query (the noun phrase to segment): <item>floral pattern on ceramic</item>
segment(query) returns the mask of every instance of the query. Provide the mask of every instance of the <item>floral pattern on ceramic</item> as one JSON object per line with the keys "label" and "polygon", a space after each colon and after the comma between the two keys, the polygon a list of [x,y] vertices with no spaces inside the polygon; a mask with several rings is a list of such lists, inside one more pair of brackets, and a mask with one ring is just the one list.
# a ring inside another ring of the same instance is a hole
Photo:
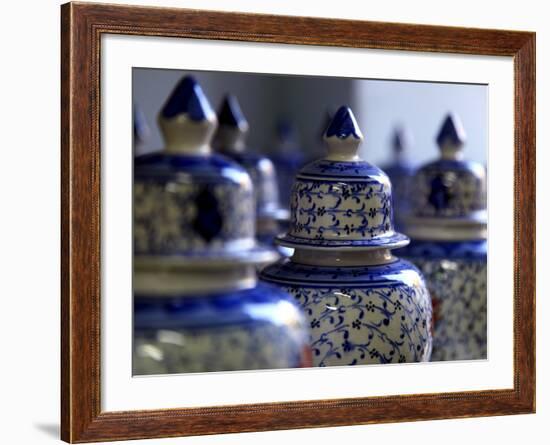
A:
{"label": "floral pattern on ceramic", "polygon": [[287,294],[271,286],[261,284],[251,289],[201,296],[190,296],[162,298],[156,296],[136,295],[134,317],[134,350],[133,371],[134,375],[156,374],[291,368],[311,366],[311,354],[307,340],[307,332],[303,315]]}
{"label": "floral pattern on ceramic", "polygon": [[363,137],[349,107],[341,107],[335,115],[325,134],[329,149],[327,158],[308,164],[298,173],[292,192],[290,232],[277,239],[282,245],[296,248],[293,256],[263,269],[260,276],[262,280],[275,284],[292,294],[305,312],[311,331],[310,341],[313,353],[313,363],[317,366],[350,365],[427,361],[430,357],[432,344],[431,329],[432,310],[429,295],[419,271],[411,264],[392,256],[389,250],[408,244],[408,238],[394,231],[391,198],[391,185],[386,175],[378,168],[360,159],[356,152]]}
{"label": "floral pattern on ceramic", "polygon": [[411,244],[403,251],[403,255],[415,263],[424,274],[433,299],[434,317],[434,339],[433,360],[466,360],[485,359],[487,355],[487,283],[486,194],[485,169],[481,165],[463,160],[462,148],[466,137],[458,116],[450,114],[445,119],[437,139],[441,154],[440,159],[421,168],[415,176],[417,200],[413,201],[414,207],[407,229],[413,239]]}
{"label": "floral pattern on ceramic", "polygon": [[343,239],[363,240],[367,238],[375,238],[388,233],[392,228],[392,220],[391,197],[389,181],[385,183],[373,180],[357,182],[343,183],[339,180],[331,181],[307,180],[300,179],[295,182],[292,192],[290,236],[308,239],[314,238],[322,240]]}
{"label": "floral pattern on ceramic", "polygon": [[257,282],[256,267],[278,258],[275,249],[258,245],[255,239],[255,203],[251,179],[243,168],[229,159],[211,153],[210,142],[216,123],[216,117],[194,78],[186,77],[177,86],[160,113],[159,123],[165,139],[164,152],[137,157],[135,161],[134,236],[135,246],[134,269],[134,343],[133,368],[135,374],[154,374],[296,367],[310,365],[310,350],[304,316],[293,299],[281,290]]}
{"label": "floral pattern on ceramic", "polygon": [[355,267],[328,267],[301,265],[286,260],[262,270],[261,278],[265,281],[278,284],[295,297],[307,316],[310,326],[310,341],[312,349],[314,366],[326,366],[386,363],[420,362],[429,360],[432,346],[431,327],[431,306],[430,299],[418,270],[408,262],[399,260],[387,265]]}
{"label": "floral pattern on ceramic", "polygon": [[415,176],[413,183],[414,194],[412,194],[414,208],[422,209],[416,215],[421,216],[461,217],[472,212],[483,211],[486,207],[484,185],[486,181],[482,178],[485,174],[483,167],[473,163],[465,170],[463,162],[445,161],[440,160],[421,168]]}
{"label": "floral pattern on ceramic", "polygon": [[382,245],[393,248],[407,244],[408,238],[394,231],[392,200],[392,187],[389,179],[383,171],[358,157],[355,151],[363,138],[355,122],[349,125],[350,120],[336,113],[334,119],[327,129],[326,138],[329,145],[329,153],[327,157],[313,162],[302,168],[297,176],[292,191],[291,206],[291,220],[288,233],[279,239],[281,244],[293,247],[310,245],[339,248],[345,247],[378,248]]}
{"label": "floral pattern on ceramic", "polygon": [[160,152],[135,157],[134,180],[134,252],[138,261],[142,261],[145,257],[179,257],[183,260],[210,257],[214,260],[237,260],[255,262],[260,256],[276,258],[274,250],[259,246],[255,240],[254,189],[249,175],[240,165],[221,155],[212,153],[210,145],[217,123],[216,116],[198,83],[188,75],[176,87],[159,114],[159,123],[165,142],[165,148]]}
{"label": "floral pattern on ceramic", "polygon": [[[134,250],[136,254],[194,255],[198,253],[214,255],[218,252],[227,250],[228,245],[240,245],[246,248],[254,241],[254,203],[251,183],[245,173],[238,167],[221,159],[200,158],[194,163],[189,162],[188,176],[181,180],[177,173],[155,174],[156,160],[149,155],[150,161],[136,160],[134,195]],[[219,168],[232,169],[231,175],[219,175]],[[202,167],[193,172],[193,165]],[[174,158],[179,162],[183,158]],[[189,182],[189,175],[194,179]],[[161,159],[166,161],[166,156]]]}
{"label": "floral pattern on ceramic", "polygon": [[477,214],[479,219],[485,217],[486,201],[486,189],[485,170],[482,165],[472,162],[463,161],[462,147],[465,141],[465,134],[460,121],[456,115],[451,114],[446,117],[437,139],[440,149],[441,155],[440,159],[427,164],[418,170],[414,178],[413,185],[414,192],[411,196],[416,217],[470,218]]}
{"label": "floral pattern on ceramic", "polygon": [[416,264],[426,278],[432,299],[434,315],[434,339],[432,357],[432,361],[487,359],[487,281],[486,240],[465,242],[412,242],[402,254]]}

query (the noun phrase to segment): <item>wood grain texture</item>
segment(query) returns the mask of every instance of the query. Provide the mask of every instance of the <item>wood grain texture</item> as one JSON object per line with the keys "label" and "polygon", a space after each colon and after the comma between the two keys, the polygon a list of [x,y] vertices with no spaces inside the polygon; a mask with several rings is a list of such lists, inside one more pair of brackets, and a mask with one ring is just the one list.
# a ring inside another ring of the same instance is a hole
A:
{"label": "wood grain texture", "polygon": [[[330,426],[528,413],[535,411],[535,34],[525,32],[340,20],[95,4],[68,3],[62,6],[61,85],[62,154],[61,161],[62,240],[61,247],[61,369],[61,436],[66,442],[84,442]],[[515,82],[515,200],[514,279],[514,389],[503,390],[330,400],[130,412],[101,412],[100,393],[100,158],[100,38],[103,33],[177,37],[276,43],[506,56],[514,56]]]}

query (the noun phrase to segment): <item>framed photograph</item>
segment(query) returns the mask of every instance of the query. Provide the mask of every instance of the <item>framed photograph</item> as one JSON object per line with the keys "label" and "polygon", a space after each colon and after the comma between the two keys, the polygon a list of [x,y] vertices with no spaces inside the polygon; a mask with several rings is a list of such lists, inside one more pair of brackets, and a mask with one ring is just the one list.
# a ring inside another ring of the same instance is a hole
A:
{"label": "framed photograph", "polygon": [[535,33],[525,32],[69,2],[61,7],[62,115],[61,437],[71,443],[531,413],[535,412]]}

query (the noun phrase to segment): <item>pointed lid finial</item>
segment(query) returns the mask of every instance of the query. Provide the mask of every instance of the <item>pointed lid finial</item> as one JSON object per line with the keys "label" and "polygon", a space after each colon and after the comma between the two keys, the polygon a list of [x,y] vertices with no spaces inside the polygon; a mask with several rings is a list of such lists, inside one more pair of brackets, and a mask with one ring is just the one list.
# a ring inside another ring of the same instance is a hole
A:
{"label": "pointed lid finial", "polygon": [[392,138],[392,147],[395,154],[399,156],[408,150],[412,144],[412,136],[405,126],[398,125],[394,130]]}
{"label": "pointed lid finial", "polygon": [[185,114],[190,120],[197,121],[208,120],[214,113],[202,89],[193,76],[186,76],[178,83],[163,107],[161,111],[162,118],[169,119]]}
{"label": "pointed lid finial", "polygon": [[223,152],[242,152],[245,148],[245,142],[249,127],[248,123],[242,111],[239,103],[235,95],[227,94],[224,98],[218,113],[218,118],[219,126],[214,138],[214,146],[219,150]]}
{"label": "pointed lid finial", "polygon": [[220,126],[223,125],[237,128],[241,131],[244,132],[248,131],[248,123],[242,111],[239,103],[235,95],[227,94],[224,99],[218,113],[218,121]]}
{"label": "pointed lid finial", "polygon": [[454,159],[459,159],[461,156],[461,149],[466,140],[466,134],[460,119],[455,113],[450,113],[446,116],[436,140],[441,152],[443,158]]}
{"label": "pointed lid finial", "polygon": [[358,148],[363,140],[363,136],[352,111],[348,106],[341,106],[333,117],[324,135],[324,139],[327,143],[328,147],[328,155],[325,159],[345,161],[356,161],[360,159],[358,155]]}
{"label": "pointed lid finial", "polygon": [[215,114],[201,87],[192,76],[186,76],[175,87],[159,114],[158,122],[165,141],[165,151],[171,153],[194,155],[210,154],[210,143],[217,121]]}

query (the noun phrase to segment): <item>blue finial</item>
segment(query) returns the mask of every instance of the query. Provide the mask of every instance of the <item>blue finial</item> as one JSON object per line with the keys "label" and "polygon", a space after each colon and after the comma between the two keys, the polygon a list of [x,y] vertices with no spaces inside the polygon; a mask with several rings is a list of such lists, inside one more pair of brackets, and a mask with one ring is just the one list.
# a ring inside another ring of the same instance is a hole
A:
{"label": "blue finial", "polygon": [[214,113],[202,89],[193,76],[186,76],[178,83],[174,90],[162,109],[161,113],[162,117],[169,119],[181,114],[186,114],[192,121],[201,121],[209,118]]}
{"label": "blue finial", "polygon": [[341,139],[347,139],[350,135],[359,140],[363,138],[362,134],[351,109],[347,106],[341,106],[332,119],[325,133],[325,137],[328,138],[335,136]]}
{"label": "blue finial", "polygon": [[450,143],[451,145],[459,147],[463,145],[466,140],[466,135],[461,122],[458,116],[453,113],[449,113],[446,117],[439,133],[437,137],[437,144],[441,147],[445,145],[446,143]]}
{"label": "blue finial", "polygon": [[248,124],[243,114],[238,101],[234,95],[229,94],[225,96],[220,109],[218,113],[218,121],[220,126],[224,125],[232,127],[247,128]]}
{"label": "blue finial", "polygon": [[407,150],[412,143],[412,139],[411,135],[407,130],[407,129],[399,125],[394,131],[392,139],[392,145],[393,149],[396,154],[400,154]]}

